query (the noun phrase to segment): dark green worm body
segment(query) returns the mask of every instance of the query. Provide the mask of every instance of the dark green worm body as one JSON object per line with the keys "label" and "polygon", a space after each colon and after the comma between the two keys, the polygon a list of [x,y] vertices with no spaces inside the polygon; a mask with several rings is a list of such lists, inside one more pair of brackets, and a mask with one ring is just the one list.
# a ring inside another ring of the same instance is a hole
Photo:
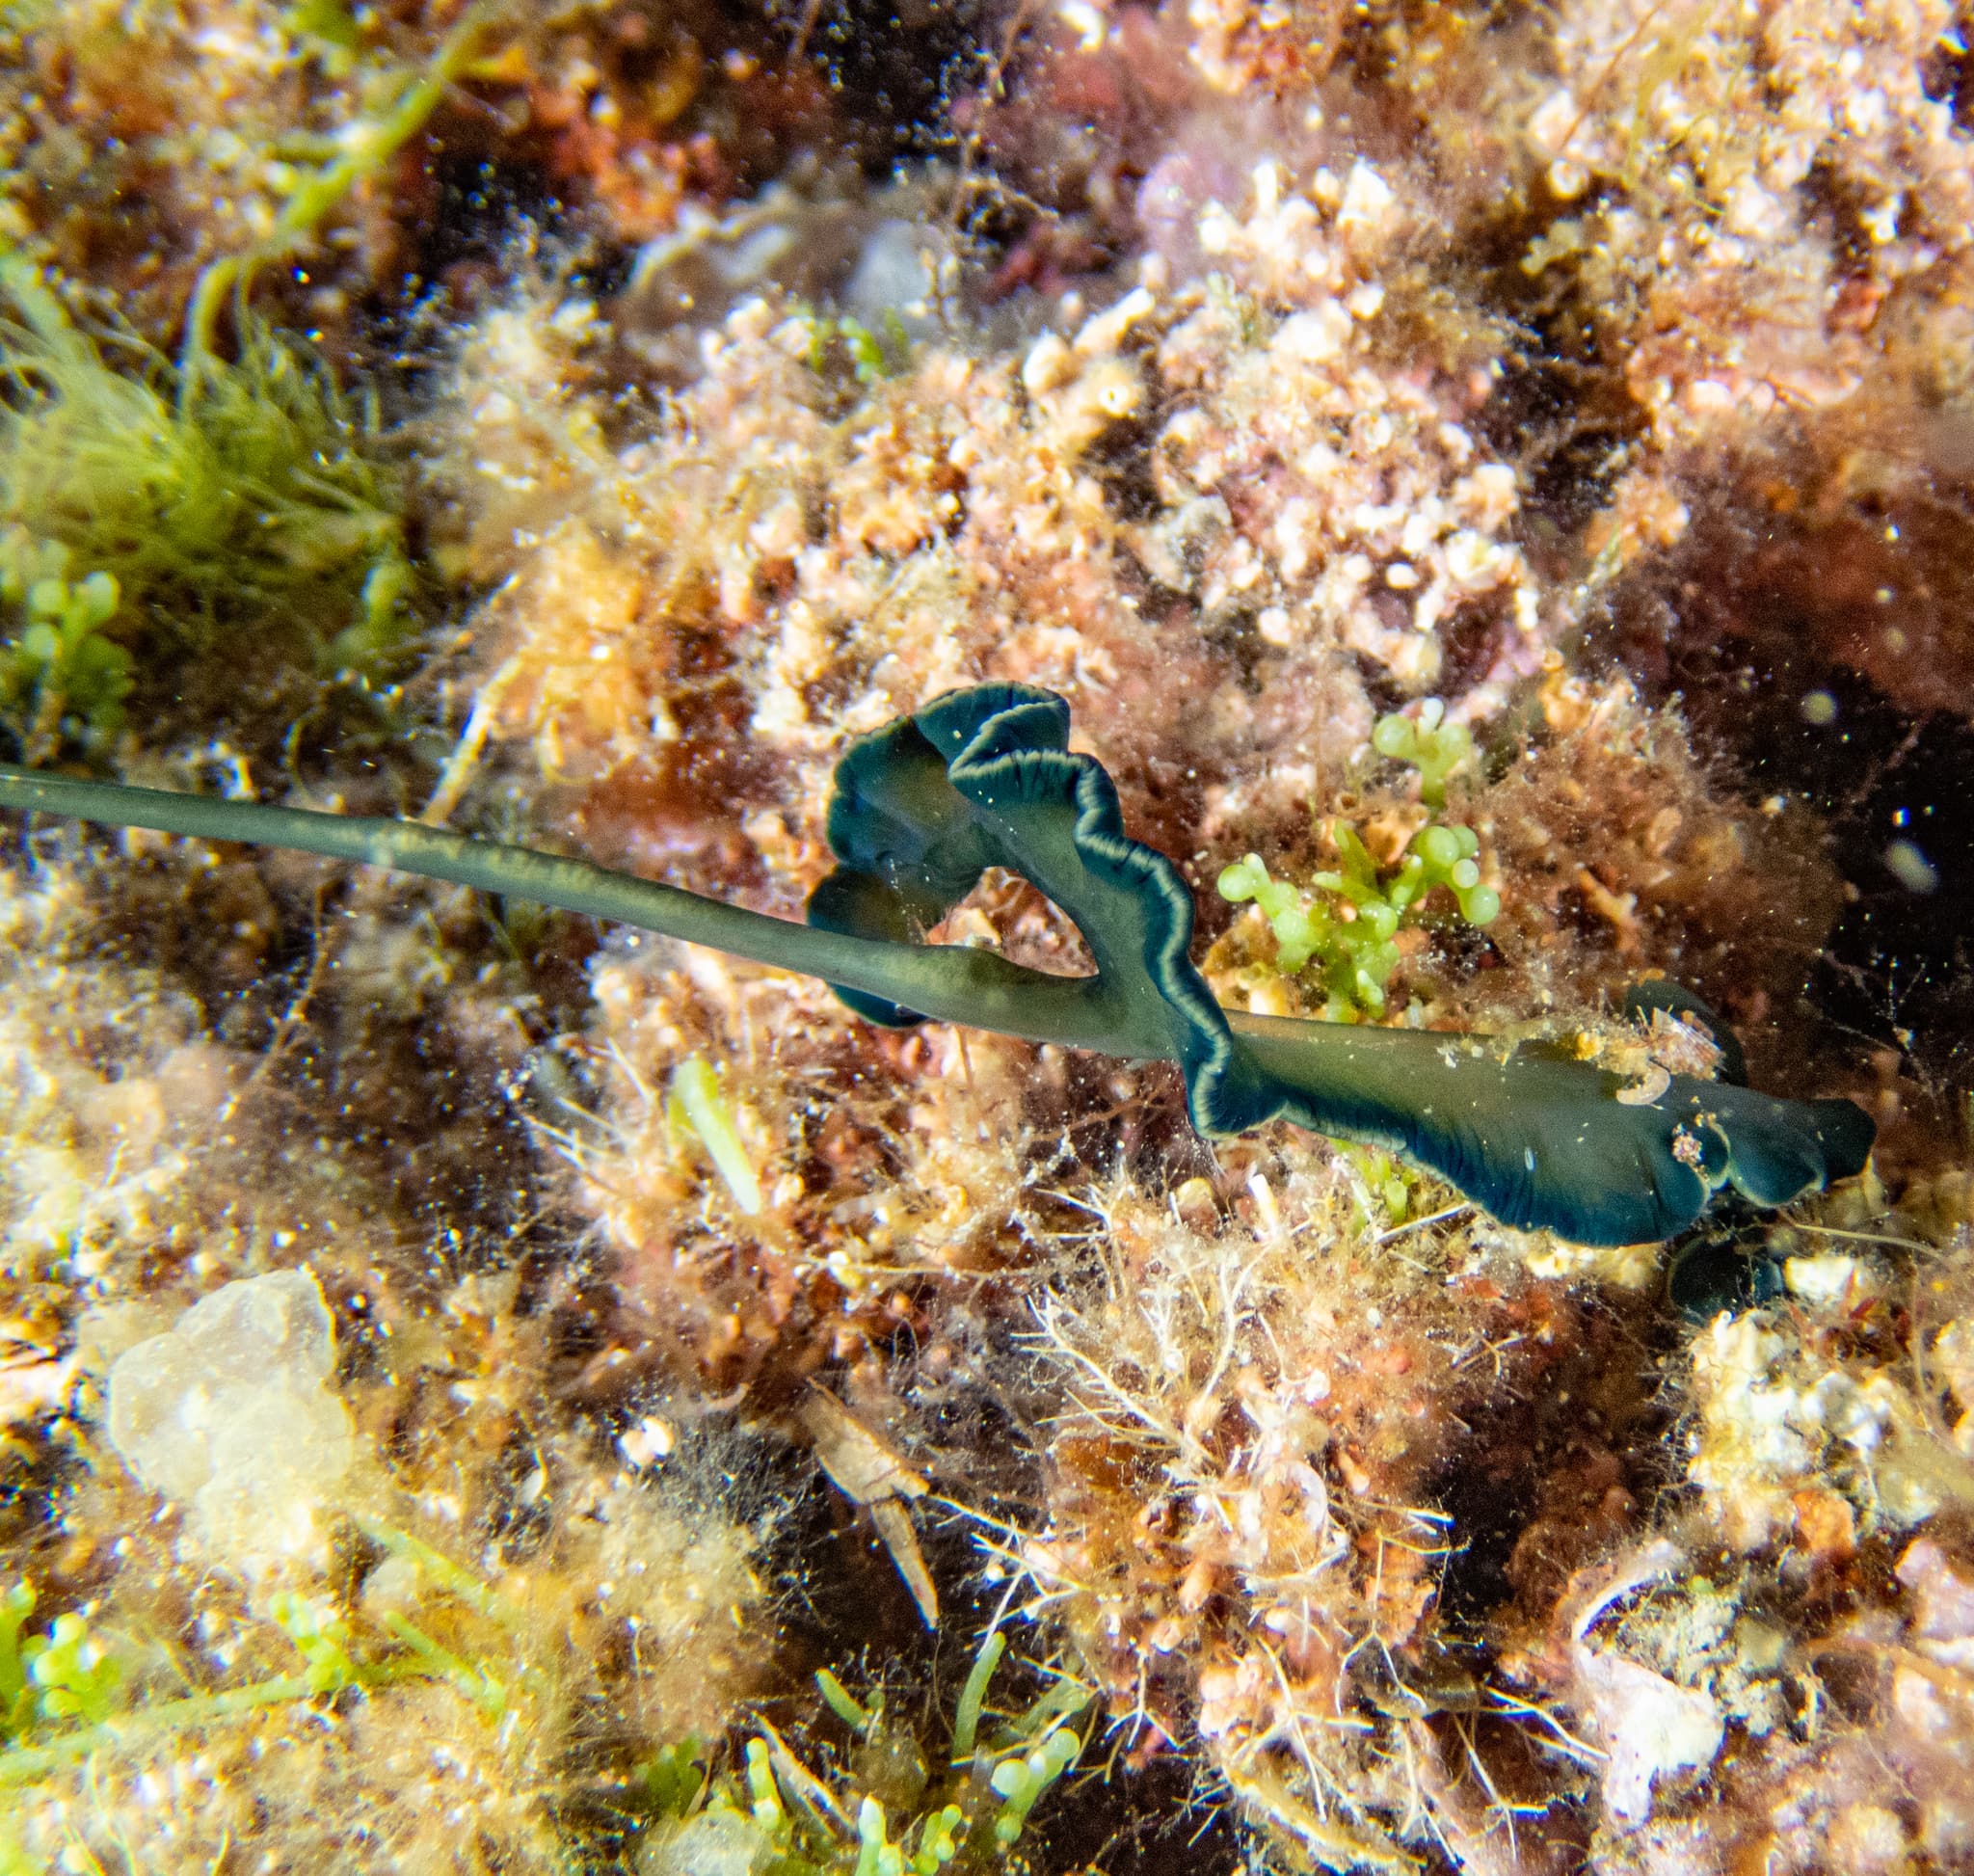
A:
{"label": "dark green worm body", "polygon": [[[1170,860],[1124,834],[1113,784],[1094,759],[1068,751],[1068,705],[1046,689],[991,683],[951,693],[851,746],[839,764],[828,830],[840,866],[814,893],[802,925],[590,865],[400,820],[348,817],[0,769],[0,806],[214,840],[283,846],[404,871],[622,923],[826,979],[866,1019],[894,1026],[932,1018],[1131,1058],[1173,1059],[1184,1073],[1192,1121],[1207,1135],[1238,1134],[1278,1117],[1406,1152],[1505,1221],[1596,1245],[1663,1240],[1693,1222],[1724,1185],[1768,1207],[1862,1168],[1874,1133],[1869,1117],[1848,1101],[1783,1101],[1736,1085],[1676,1076],[1652,1102],[1619,1102],[1622,1077],[1536,1046],[1490,1038],[1259,1017],[1221,1009],[1189,959],[1193,902]],[[1097,962],[1094,976],[1068,978],[1026,969],[984,950],[918,942],[992,865],[1021,872],[1074,918]],[[1694,999],[1651,985],[1644,1000],[1700,1011]]]}

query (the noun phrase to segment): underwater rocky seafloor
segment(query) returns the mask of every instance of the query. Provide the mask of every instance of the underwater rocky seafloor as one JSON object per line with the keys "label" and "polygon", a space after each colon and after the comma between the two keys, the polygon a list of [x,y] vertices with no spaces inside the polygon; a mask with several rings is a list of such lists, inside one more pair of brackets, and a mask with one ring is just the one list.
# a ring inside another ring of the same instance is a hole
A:
{"label": "underwater rocky seafloor", "polygon": [[[1974,1868],[1974,838],[1964,781],[1974,755],[1974,19],[1946,4],[1606,0],[1516,5],[576,6],[10,0],[0,26],[0,756],[16,764],[349,813],[399,814],[587,857],[789,917],[826,871],[829,774],[849,741],[959,683],[1003,678],[1059,690],[1144,838],[1192,883],[1214,993],[1251,1010],[1658,1046],[1621,1032],[1623,988],[1660,973],[1707,997],[1744,1042],[1756,1086],[1859,1100],[1881,1130],[1866,1174],[1773,1216],[1725,1206],[1673,1246],[1589,1249],[1501,1227],[1401,1161],[1285,1127],[1202,1142],[1171,1072],[943,1026],[873,1030],[814,982],[526,905],[284,852],[10,819],[0,888],[0,1870],[632,1870],[643,1876],[934,1876],[937,1869],[1926,1872]],[[1022,880],[993,878],[940,933],[1073,971],[1078,934]],[[1454,829],[1473,883],[1404,901],[1405,855]]]}

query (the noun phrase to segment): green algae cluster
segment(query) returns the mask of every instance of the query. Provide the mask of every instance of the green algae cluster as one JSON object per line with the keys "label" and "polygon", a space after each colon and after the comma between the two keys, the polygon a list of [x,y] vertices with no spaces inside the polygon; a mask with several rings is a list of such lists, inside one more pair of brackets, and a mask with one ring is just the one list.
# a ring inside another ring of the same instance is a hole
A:
{"label": "green algae cluster", "polygon": [[91,750],[108,742],[124,722],[123,701],[133,684],[131,654],[105,630],[120,609],[120,585],[115,576],[100,569],[73,581],[67,577],[71,553],[63,542],[36,541],[17,525],[0,539],[0,605],[10,608],[16,623],[14,632],[0,643],[0,720],[12,729],[32,765],[67,741]]}
{"label": "green algae cluster", "polygon": [[237,356],[173,363],[124,331],[87,329],[39,270],[9,256],[0,270],[0,720],[40,759],[61,744],[98,745],[116,733],[126,694],[186,658],[218,655],[254,667],[375,665],[400,642],[411,577],[403,538],[401,476],[385,458],[374,415],[352,405],[302,346],[254,318],[244,321]]}
{"label": "green algae cluster", "polygon": [[1221,897],[1234,904],[1253,901],[1268,921],[1276,942],[1275,968],[1288,977],[1316,965],[1328,994],[1326,1015],[1335,1022],[1385,1011],[1385,988],[1401,956],[1396,938],[1401,927],[1423,919],[1427,897],[1443,886],[1469,925],[1485,926],[1500,914],[1500,894],[1480,881],[1479,837],[1465,824],[1440,821],[1448,777],[1472,763],[1475,745],[1465,725],[1444,723],[1444,704],[1431,698],[1413,718],[1392,712],[1374,726],[1373,748],[1418,769],[1421,798],[1435,817],[1412,837],[1395,869],[1381,870],[1354,827],[1340,819],[1331,825],[1342,865],[1312,876],[1320,899],[1271,877],[1261,857],[1251,854],[1222,870],[1216,884]]}
{"label": "green algae cluster", "polygon": [[[257,669],[378,672],[405,640],[413,577],[404,537],[405,477],[385,447],[374,403],[346,399],[324,362],[252,309],[254,277],[315,236],[328,215],[422,128],[502,8],[484,3],[467,8],[425,67],[387,69],[371,89],[370,109],[310,153],[296,148],[288,199],[266,237],[204,269],[186,312],[184,344],[173,361],[116,322],[75,317],[58,283],[0,240],[0,724],[33,764],[66,751],[101,758],[122,725],[124,698],[147,683],[163,691],[174,666],[217,654]],[[345,8],[334,4],[294,8],[288,26],[333,61],[352,57],[357,27]],[[233,309],[231,355],[221,347],[221,314]]]}
{"label": "green algae cluster", "polygon": [[683,1742],[657,1756],[648,1780],[659,1811],[639,1862],[643,1876],[702,1876],[739,1865],[766,1876],[927,1876],[1012,1866],[1032,1811],[1082,1756],[1095,1691],[1073,1678],[1055,1680],[1029,1705],[997,1725],[987,1724],[986,1698],[1007,1638],[998,1627],[980,1645],[958,1699],[949,1738],[930,1765],[915,1729],[889,1710],[882,1692],[861,1702],[827,1669],[814,1675],[825,1703],[852,1735],[849,1762],[842,1772],[817,1774],[769,1727],[746,1741],[741,1763],[715,1774],[701,1769],[697,1742]]}

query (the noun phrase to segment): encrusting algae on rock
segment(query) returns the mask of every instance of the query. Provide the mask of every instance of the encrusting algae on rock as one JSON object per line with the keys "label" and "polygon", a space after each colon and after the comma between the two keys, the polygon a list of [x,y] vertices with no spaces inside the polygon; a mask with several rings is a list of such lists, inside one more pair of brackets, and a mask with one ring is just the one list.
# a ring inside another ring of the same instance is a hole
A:
{"label": "encrusting algae on rock", "polygon": [[[1575,1574],[1540,1638],[1525,1628],[1503,1659],[1509,1676],[1568,1702],[1602,1753],[1601,1779],[1611,1816],[1596,1844],[1603,1863],[1614,1869],[1710,1868],[1753,1856],[1779,1869],[1956,1867],[1974,1844],[1967,1708],[1968,1574],[1954,1537],[1974,1500],[1974,1475],[1953,1432],[1968,1379],[1955,1364],[1964,1338],[1965,1249],[1950,1253],[1900,1301],[1886,1293],[1881,1253],[1821,1249],[1813,1228],[1780,1232],[1788,1307],[1716,1317],[1690,1349],[1693,1411],[1683,1492],[1656,1535]],[[1911,1245],[1895,1230],[1845,1226],[1822,1242]]]}
{"label": "encrusting algae on rock", "polygon": [[317,1511],[333,1508],[354,1459],[354,1428],[347,1408],[331,1393],[333,1324],[313,1278],[305,1272],[279,1272],[231,1283],[187,1309],[171,1330],[123,1351],[108,1375],[107,1426],[116,1450],[143,1483],[162,1496],[187,1505],[196,1539],[236,1568],[250,1569],[262,1555],[314,1556],[318,1568],[328,1561]]}
{"label": "encrusting algae on rock", "polygon": [[[1170,1069],[939,1024],[875,1029],[808,978],[341,862],[31,820],[0,884],[0,1868],[641,1870],[651,1876],[1157,1868],[1932,1872],[1974,1861],[1974,1246],[1960,1095],[1912,1072],[1964,1046],[1901,1013],[1932,913],[1965,895],[1956,805],[1912,784],[1847,845],[1826,830],[1965,705],[1967,19],[1947,7],[1567,5],[1549,14],[1214,4],[726,14],[649,7],[200,5],[7,9],[0,20],[0,257],[139,407],[174,414],[187,312],[247,398],[264,335],[327,415],[291,462],[338,548],[253,527],[212,555],[215,634],[63,520],[60,452],[15,466],[0,605],[7,760],[343,815],[401,816],[593,860],[789,919],[829,872],[829,778],[855,740],[970,683],[1046,684],[1193,898],[1205,983],[1236,1014],[1524,1038],[1609,1070],[1641,1107],[1679,1075],[1863,1101],[1881,1127],[1876,1169],[1774,1217],[1725,1206],[1669,1250],[1507,1230],[1398,1155],[1281,1125],[1205,1142]],[[997,869],[924,935],[1067,974],[1092,961],[1065,908]],[[1247,858],[1343,929],[1384,1005],[1214,885]],[[55,381],[14,336],[8,433],[39,448]],[[1391,889],[1433,825],[1474,842],[1402,908]],[[1656,978],[1699,992],[1719,1025],[1619,1000]],[[1880,951],[1819,961],[1864,897]],[[1404,753],[1458,729],[1472,760],[1427,774]]]}
{"label": "encrusting algae on rock", "polygon": [[[531,740],[549,778],[588,783],[590,818],[608,825],[693,752],[684,700],[725,672],[759,757],[795,760],[815,803],[842,740],[969,679],[991,676],[1064,689],[1125,776],[1148,762],[1148,735],[1184,749],[1209,838],[1235,770],[1276,778],[1267,801],[1240,800],[1243,816],[1282,812],[1370,728],[1358,658],[1408,693],[1438,679],[1446,630],[1457,627],[1481,689],[1461,691],[1470,714],[1539,663],[1544,641],[1534,579],[1505,533],[1516,511],[1514,475],[1461,426],[1469,397],[1384,361],[1369,338],[1375,255],[1404,230],[1396,198],[1367,168],[1301,197],[1265,164],[1245,221],[1224,217],[1216,285],[1133,291],[1073,331],[997,358],[920,346],[902,372],[848,395],[811,367],[812,320],[752,300],[706,336],[703,373],[627,451],[599,451],[596,412],[559,390],[539,340],[520,381],[485,377],[510,357],[516,313],[498,310],[461,349],[459,522],[473,568],[507,578],[492,608],[497,659],[474,736]],[[1224,684],[1212,638],[1240,626],[1260,659],[1252,686]],[[1184,730],[1174,719],[1173,659],[1192,661],[1215,704]],[[1138,438],[1144,489],[1126,492],[1108,438]],[[818,724],[806,698],[823,683],[855,686]]]}

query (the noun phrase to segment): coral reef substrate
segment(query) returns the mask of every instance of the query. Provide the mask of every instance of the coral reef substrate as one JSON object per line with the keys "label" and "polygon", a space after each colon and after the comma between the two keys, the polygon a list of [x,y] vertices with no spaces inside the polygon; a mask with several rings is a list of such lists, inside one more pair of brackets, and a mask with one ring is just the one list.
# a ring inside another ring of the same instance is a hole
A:
{"label": "coral reef substrate", "polygon": [[[1156,1868],[1938,1872],[1974,1860],[1974,1244],[1966,1124],[1965,809],[1913,777],[1967,717],[1973,20],[1944,0],[1572,0],[1547,11],[1206,1],[933,10],[216,1],[141,6],[0,7],[0,265],[6,275],[0,728],[11,758],[546,844],[789,916],[827,870],[826,778],[848,740],[960,683],[1005,678],[1058,689],[1142,837],[1192,884],[1214,993],[1259,1014],[1321,1014],[1338,981],[1214,883],[1246,855],[1305,898],[1348,875],[1371,904],[1429,822],[1469,828],[1484,923],[1441,886],[1393,926],[1376,1021],[1540,1035],[1650,1080],[1699,1044],[1617,1019],[1622,985],[1663,972],[1723,1011],[1762,1085],[1861,1099],[1881,1126],[1874,1169],[1785,1218],[1727,1216],[1665,1257],[1501,1230],[1404,1164],[1280,1127],[1207,1149],[1168,1071],[949,1029],[872,1030],[807,979],[363,870],[201,843],[20,829],[0,883],[0,1868],[723,1871]],[[1065,972],[1085,966],[1075,929],[1026,883],[993,874],[934,933]],[[1423,789],[1389,715],[1471,732],[1474,756]],[[171,505],[213,463],[227,502]]]}

